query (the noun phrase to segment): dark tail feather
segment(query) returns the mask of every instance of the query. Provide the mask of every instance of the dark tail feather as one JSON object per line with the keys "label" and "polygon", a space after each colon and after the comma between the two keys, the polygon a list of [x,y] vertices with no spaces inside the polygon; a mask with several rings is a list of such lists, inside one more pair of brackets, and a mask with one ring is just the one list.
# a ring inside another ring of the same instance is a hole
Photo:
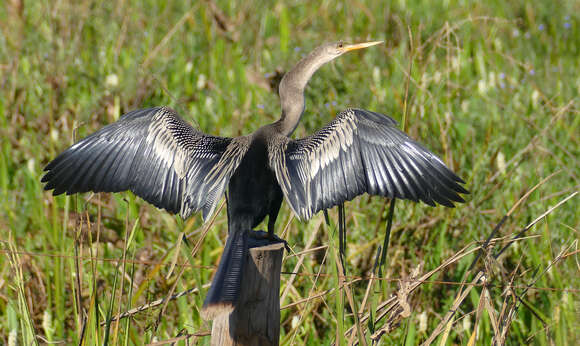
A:
{"label": "dark tail feather", "polygon": [[240,292],[242,276],[248,250],[248,233],[246,230],[240,231],[231,230],[226,241],[226,245],[216,272],[213,278],[212,283],[204,302],[201,313],[204,320],[210,320],[222,314],[232,312]]}

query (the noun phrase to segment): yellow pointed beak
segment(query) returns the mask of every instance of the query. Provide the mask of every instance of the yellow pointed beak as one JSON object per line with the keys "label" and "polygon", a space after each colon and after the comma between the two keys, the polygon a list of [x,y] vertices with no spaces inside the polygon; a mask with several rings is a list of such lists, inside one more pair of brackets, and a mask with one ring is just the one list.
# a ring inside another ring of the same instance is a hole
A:
{"label": "yellow pointed beak", "polygon": [[343,47],[342,48],[343,53],[349,52],[349,51],[361,49],[369,47],[383,43],[385,41],[373,41],[371,42],[360,43],[356,44],[346,45]]}

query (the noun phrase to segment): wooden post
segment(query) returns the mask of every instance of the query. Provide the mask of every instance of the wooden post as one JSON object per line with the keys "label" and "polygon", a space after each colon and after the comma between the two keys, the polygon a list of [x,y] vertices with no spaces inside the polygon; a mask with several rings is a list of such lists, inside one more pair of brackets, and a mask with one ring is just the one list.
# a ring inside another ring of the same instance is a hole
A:
{"label": "wooden post", "polygon": [[213,321],[211,340],[211,345],[278,345],[280,332],[280,305],[279,300],[281,267],[284,249],[284,243],[276,243],[265,246],[250,249],[245,264],[239,300],[237,305],[232,313],[219,316]]}

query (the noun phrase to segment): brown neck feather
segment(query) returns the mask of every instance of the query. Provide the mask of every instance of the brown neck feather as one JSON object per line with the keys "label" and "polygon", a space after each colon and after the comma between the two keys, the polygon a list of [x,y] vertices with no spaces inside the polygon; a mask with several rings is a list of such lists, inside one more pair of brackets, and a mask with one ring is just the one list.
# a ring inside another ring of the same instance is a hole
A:
{"label": "brown neck feather", "polygon": [[301,118],[305,107],[304,90],[308,82],[314,73],[323,65],[332,59],[327,57],[322,49],[316,49],[300,61],[288,72],[284,76],[279,87],[279,93],[281,102],[282,110],[281,118],[277,123],[281,132],[288,136],[295,130]]}

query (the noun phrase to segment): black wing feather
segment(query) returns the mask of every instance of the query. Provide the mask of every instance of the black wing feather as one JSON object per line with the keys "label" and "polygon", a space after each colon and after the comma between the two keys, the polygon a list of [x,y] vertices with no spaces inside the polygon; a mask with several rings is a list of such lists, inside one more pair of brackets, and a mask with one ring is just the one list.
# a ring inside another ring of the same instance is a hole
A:
{"label": "black wing feather", "polygon": [[330,123],[312,136],[297,140],[279,139],[285,144],[273,149],[281,152],[271,155],[270,164],[290,205],[297,215],[303,219],[308,219],[318,211],[338,205],[357,196],[365,193],[387,197],[422,201],[430,205],[437,203],[450,207],[454,207],[453,202],[465,202],[458,193],[469,193],[460,185],[465,183],[437,157],[397,128],[397,123],[392,119],[379,113],[357,109],[350,109],[341,113]]}
{"label": "black wing feather", "polygon": [[[66,150],[45,167],[46,173],[42,179],[47,190],[54,189],[54,194],[88,192],[115,192],[129,190],[156,206],[174,213],[180,213],[184,218],[201,209],[208,215],[213,211],[239,161],[231,156],[224,160],[224,154],[234,139],[210,136],[196,130],[180,118],[175,111],[165,106],[133,111],[123,116],[117,121],[88,136]],[[218,172],[211,181],[205,180],[210,172]],[[242,145],[235,150],[243,156],[245,147]]]}

